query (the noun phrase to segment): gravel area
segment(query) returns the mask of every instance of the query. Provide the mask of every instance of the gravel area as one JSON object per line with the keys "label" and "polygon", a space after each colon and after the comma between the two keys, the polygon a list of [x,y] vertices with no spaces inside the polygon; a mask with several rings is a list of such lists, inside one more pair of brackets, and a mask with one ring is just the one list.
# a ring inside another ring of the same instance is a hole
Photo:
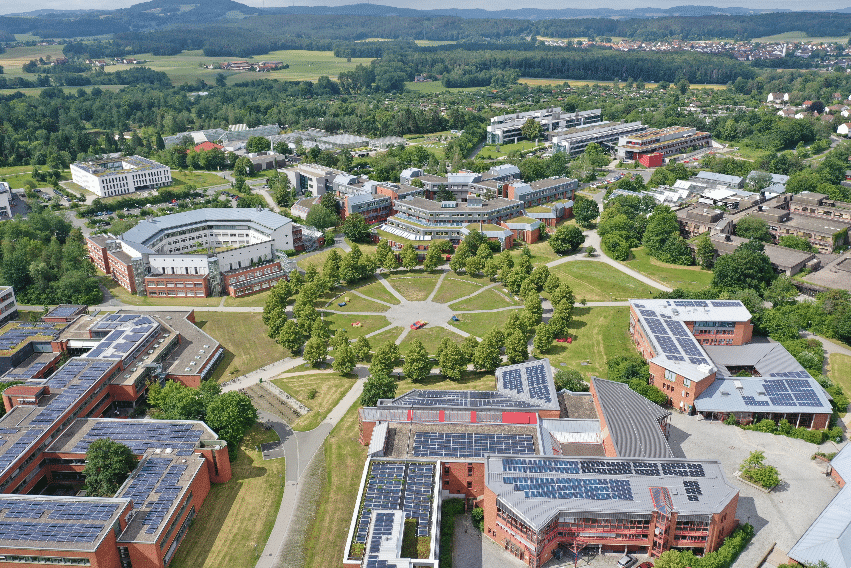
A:
{"label": "gravel area", "polygon": [[473,525],[469,513],[457,517],[455,523],[455,533],[453,547],[453,558],[452,562],[453,568],[517,568],[528,567],[526,563],[506,552],[497,544],[485,536]]}
{"label": "gravel area", "polygon": [[[824,467],[810,457],[817,451],[834,452],[844,445],[828,442],[820,447],[800,440],[758,432],[744,430],[715,421],[707,421],[675,413],[670,419],[669,442],[676,455],[689,458],[718,459],[730,483],[740,489],[737,517],[742,523],[750,522],[756,530],[754,538],[733,566],[737,568],[753,568],[774,542],[776,549],[785,555],[838,492],[838,487],[825,472]],[[734,477],[740,463],[755,449],[765,453],[767,463],[777,468],[782,481],[781,485],[767,494],[744,484]]]}

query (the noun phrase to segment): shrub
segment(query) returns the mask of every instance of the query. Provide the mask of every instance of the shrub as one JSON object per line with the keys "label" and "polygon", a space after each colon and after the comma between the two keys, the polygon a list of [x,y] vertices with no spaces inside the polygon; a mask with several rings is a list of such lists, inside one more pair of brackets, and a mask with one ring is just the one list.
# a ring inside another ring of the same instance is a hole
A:
{"label": "shrub", "polygon": [[440,552],[439,565],[443,568],[452,568],[452,563],[455,517],[464,513],[464,503],[463,499],[455,498],[444,500],[442,506],[440,544]]}
{"label": "shrub", "polygon": [[317,389],[313,388],[315,389],[310,389],[308,393],[307,392],[307,397],[309,400],[313,400],[317,395],[318,393]]}
{"label": "shrub", "polygon": [[737,425],[738,421],[735,415],[731,413],[723,422],[724,424],[729,425]]}
{"label": "shrub", "polygon": [[480,507],[475,507],[471,512],[471,518],[475,526],[483,533],[484,527],[484,510]]}

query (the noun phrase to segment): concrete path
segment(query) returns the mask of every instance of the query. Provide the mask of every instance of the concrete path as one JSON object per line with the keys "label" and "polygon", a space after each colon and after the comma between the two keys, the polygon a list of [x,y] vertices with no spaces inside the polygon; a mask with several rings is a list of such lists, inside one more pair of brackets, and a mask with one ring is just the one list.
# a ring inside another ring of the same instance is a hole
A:
{"label": "concrete path", "polygon": [[361,395],[367,371],[365,367],[359,366],[355,370],[359,377],[350,390],[330,412],[320,425],[308,432],[295,432],[276,417],[272,417],[272,426],[282,439],[282,452],[286,460],[286,480],[283,496],[274,527],[255,568],[275,568],[280,563],[283,546],[287,539],[301,488],[302,477],[310,462],[323,445],[325,440],[336,425]]}

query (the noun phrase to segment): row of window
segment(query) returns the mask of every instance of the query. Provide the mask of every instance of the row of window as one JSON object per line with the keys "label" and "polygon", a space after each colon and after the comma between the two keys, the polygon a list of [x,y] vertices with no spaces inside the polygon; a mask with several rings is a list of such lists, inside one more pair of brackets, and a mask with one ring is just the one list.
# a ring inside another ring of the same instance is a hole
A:
{"label": "row of window", "polygon": [[33,556],[15,555],[5,554],[7,555],[0,555],[0,562],[14,563],[31,564],[62,565],[69,565],[90,566],[92,562],[87,558],[65,557]]}
{"label": "row of window", "polygon": [[184,287],[188,288],[197,287],[203,287],[203,282],[194,282],[172,281],[149,281],[147,284],[148,287],[166,287],[170,288],[177,287],[181,288]]}

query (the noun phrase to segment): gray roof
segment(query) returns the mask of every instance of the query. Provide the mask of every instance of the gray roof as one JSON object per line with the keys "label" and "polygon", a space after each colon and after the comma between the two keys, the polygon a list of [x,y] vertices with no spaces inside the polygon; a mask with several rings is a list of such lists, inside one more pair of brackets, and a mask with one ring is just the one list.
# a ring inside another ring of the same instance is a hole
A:
{"label": "gray roof", "polygon": [[[485,459],[485,483],[496,495],[499,501],[534,530],[541,530],[559,513],[574,517],[587,512],[593,515],[606,513],[650,515],[656,508],[651,495],[651,488],[666,488],[670,496],[671,504],[679,515],[709,515],[721,512],[739,491],[727,482],[719,462],[707,460],[658,459],[651,461],[619,458],[543,457],[490,456]],[[580,484],[589,479],[597,488],[608,488],[610,480],[622,488],[619,497],[575,498],[569,483]],[[685,490],[684,481],[699,483],[701,493],[697,501],[689,500]],[[664,474],[666,470],[677,470],[685,475]]]}
{"label": "gray roof", "polygon": [[629,388],[627,384],[596,378],[591,380],[602,412],[602,417],[610,433],[615,450],[620,457],[665,458],[674,457],[661,426],[661,422],[671,413]]}
{"label": "gray roof", "polygon": [[252,222],[272,230],[277,229],[291,223],[290,219],[265,209],[258,210],[251,208],[203,208],[154,218],[147,221],[142,221],[122,235],[123,240],[143,244],[160,232],[182,226],[206,222],[226,223],[231,222]]}
{"label": "gray roof", "polygon": [[[793,376],[785,378],[775,377],[749,377],[733,378],[719,377],[693,402],[695,407],[699,412],[786,413],[821,414],[832,412],[831,406],[827,395],[821,386],[805,372],[795,372]],[[768,396],[775,390],[792,391],[792,397],[787,397],[788,403],[778,402],[778,398]],[[802,406],[797,401],[800,393],[811,398],[811,405]],[[788,387],[788,380],[799,381],[802,386],[806,383],[806,388],[801,388],[797,391]]]}
{"label": "gray roof", "polygon": [[846,444],[843,448],[831,461],[831,465],[834,469],[846,482],[851,481],[851,444]]}
{"label": "gray roof", "polygon": [[766,377],[773,373],[796,372],[807,372],[800,364],[780,343],[771,341],[767,342],[755,342],[738,346],[720,346],[704,345],[703,348],[718,368],[719,375],[733,375],[727,370],[726,366],[747,367],[753,367],[761,376]]}
{"label": "gray roof", "polygon": [[696,177],[700,179],[709,180],[727,184],[738,185],[742,183],[743,179],[742,177],[729,175],[706,171],[700,171]]}
{"label": "gray roof", "polygon": [[851,485],[846,485],[828,505],[787,554],[790,558],[807,565],[814,565],[822,560],[826,562],[830,568],[848,568],[851,564]]}

